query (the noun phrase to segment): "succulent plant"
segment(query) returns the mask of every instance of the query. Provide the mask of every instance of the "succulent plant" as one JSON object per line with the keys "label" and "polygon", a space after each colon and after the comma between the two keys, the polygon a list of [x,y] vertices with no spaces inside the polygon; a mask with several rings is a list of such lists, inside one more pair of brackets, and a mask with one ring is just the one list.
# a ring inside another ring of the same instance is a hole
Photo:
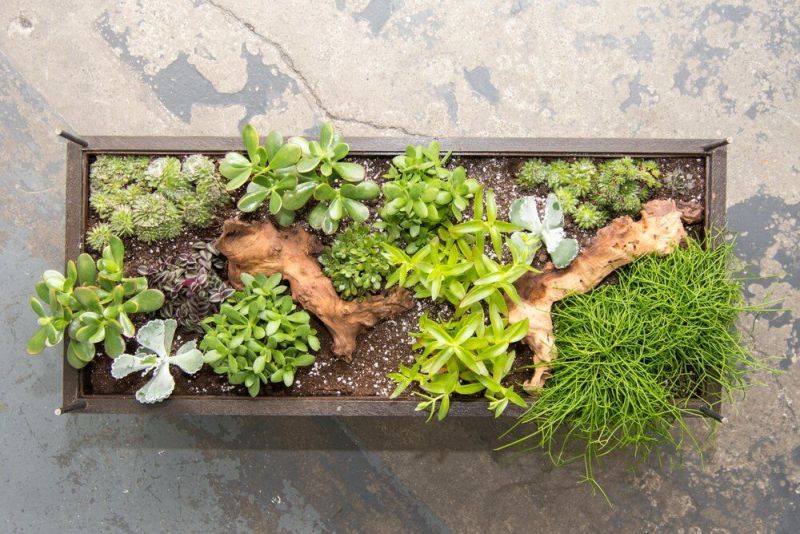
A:
{"label": "succulent plant", "polygon": [[389,170],[384,177],[388,181],[382,185],[385,201],[379,213],[382,219],[376,226],[386,231],[392,240],[401,239],[406,242],[406,250],[411,253],[430,240],[430,236],[435,234],[436,228],[449,221],[459,221],[470,200],[479,189],[479,184],[473,179],[467,178],[463,166],[450,170],[444,166],[449,158],[449,152],[442,157],[438,142],[432,141],[427,147],[409,145],[404,154],[395,157]]}
{"label": "succulent plant", "polygon": [[163,187],[168,188],[176,185],[183,181],[181,177],[181,163],[179,159],[171,156],[152,158],[145,172],[140,178],[140,182],[153,189],[160,189]]}
{"label": "succulent plant", "polygon": [[151,193],[137,198],[132,206],[133,218],[137,238],[145,242],[172,238],[180,234],[183,228],[181,213],[171,201],[159,193]]}
{"label": "succulent plant", "polygon": [[194,154],[187,157],[183,162],[182,167],[182,171],[187,179],[192,182],[196,182],[202,179],[210,178],[215,176],[215,165],[212,159],[202,154]]}
{"label": "succulent plant", "polygon": [[135,224],[133,218],[133,213],[130,207],[126,206],[120,206],[114,211],[108,219],[111,230],[116,236],[125,237],[132,235],[135,230]]}
{"label": "succulent plant", "polygon": [[551,190],[555,190],[563,186],[570,186],[571,165],[561,160],[557,160],[548,164],[547,177],[547,185]]}
{"label": "succulent plant", "polygon": [[628,157],[606,161],[600,167],[596,190],[591,196],[593,201],[600,207],[613,212],[634,215],[640,210],[642,201],[649,197],[653,189],[661,187],[660,172],[657,164],[652,161],[635,161]]}
{"label": "succulent plant", "polygon": [[597,168],[591,160],[587,159],[581,159],[571,163],[568,177],[565,184],[574,194],[577,198],[588,194],[594,185],[597,177]]}
{"label": "succulent plant", "polygon": [[94,225],[91,230],[87,233],[86,241],[89,246],[96,251],[102,251],[104,247],[108,245],[112,236],[115,235],[109,224],[101,222]]}
{"label": "succulent plant", "polygon": [[539,219],[536,197],[531,196],[519,198],[512,203],[509,210],[509,218],[511,222],[527,230],[527,236],[525,232],[512,234],[512,240],[521,246],[536,238],[543,242],[556,268],[564,268],[576,257],[579,250],[579,244],[575,239],[565,238],[564,226],[564,214],[559,201],[555,194],[551,193],[546,199],[545,206],[544,219]]}
{"label": "succulent plant", "polygon": [[244,384],[251,396],[258,395],[262,383],[282,383],[288,387],[294,382],[295,372],[298,368],[311,365],[315,360],[311,353],[321,347],[315,331],[309,324],[310,317],[308,313],[297,308],[278,274],[268,277],[262,274],[254,276],[242,272],[241,279],[244,287],[223,302],[220,312],[204,320],[202,324],[206,333],[200,345],[201,349],[207,351],[203,360],[212,366],[216,374],[226,374],[231,384]]}
{"label": "succulent plant", "polygon": [[663,183],[675,193],[685,193],[692,189],[694,182],[694,177],[692,173],[688,173],[678,169],[673,169],[664,174]]}
{"label": "succulent plant", "polygon": [[607,215],[591,203],[585,202],[577,207],[572,215],[573,220],[578,227],[584,230],[590,230],[602,226],[607,219]]}
{"label": "succulent plant", "polygon": [[[376,198],[380,189],[372,182],[364,182],[365,170],[360,164],[341,161],[349,153],[349,147],[335,131],[331,123],[325,123],[321,129],[319,141],[309,141],[301,137],[292,137],[285,144],[280,133],[272,131],[268,134],[264,147],[260,145],[258,133],[251,124],[246,125],[242,133],[247,157],[236,152],[228,153],[220,166],[220,172],[228,179],[227,190],[235,190],[248,182],[246,191],[236,204],[241,211],[252,212],[268,201],[269,211],[280,225],[287,225],[294,221],[295,213],[306,205],[313,197],[318,203],[309,215],[309,224],[330,234],[334,233],[343,219],[348,216],[357,222],[365,221],[369,214],[368,208],[360,201]],[[347,183],[339,189],[334,186],[336,177]]]}
{"label": "succulent plant", "polygon": [[171,355],[173,340],[177,325],[176,321],[155,319],[150,321],[140,328],[136,336],[139,346],[135,354],[123,354],[112,361],[111,375],[118,380],[132,373],[141,371],[144,376],[152,370],[152,378],[136,392],[135,397],[141,403],[159,403],[169,397],[176,383],[170,372],[170,365],[175,365],[187,374],[194,374],[203,366],[203,354],[196,347],[196,341],[192,340],[182,345],[175,354]]}
{"label": "succulent plant", "polygon": [[101,258],[96,261],[85,252],[78,257],[77,262],[69,261],[67,265],[66,276],[54,270],[45,271],[41,280],[35,287],[38,298],[32,296],[30,303],[34,311],[39,317],[40,328],[28,341],[27,349],[30,354],[38,354],[46,347],[52,346],[62,341],[65,331],[69,340],[67,347],[67,360],[71,366],[80,369],[95,357],[95,344],[102,342],[106,354],[113,359],[124,352],[124,337],[134,336],[135,328],[129,317],[133,314],[151,312],[161,307],[165,297],[160,291],[149,288],[145,277],[129,278],[123,277],[124,245],[118,237],[112,235],[109,245],[104,248]]}
{"label": "succulent plant", "polygon": [[554,192],[560,203],[565,214],[570,215],[574,212],[578,204],[578,196],[571,187],[562,187],[554,191]]}
{"label": "succulent plant", "polygon": [[139,267],[138,273],[149,278],[151,286],[162,291],[168,298],[159,312],[160,317],[175,319],[179,325],[193,331],[204,332],[200,324],[204,318],[218,311],[220,303],[232,295],[234,291],[219,274],[226,266],[225,260],[211,243],[197,242],[192,245],[193,252],[181,253],[175,258],[163,258],[153,265]]}
{"label": "succulent plant", "polygon": [[98,155],[90,168],[90,182],[93,190],[105,190],[109,191],[118,190],[137,181],[144,173],[148,166],[149,158],[140,156],[124,156]]}
{"label": "succulent plant", "polygon": [[547,183],[548,171],[548,166],[542,159],[536,158],[524,162],[517,176],[516,181],[518,185],[524,188],[534,189],[543,184]]}
{"label": "succulent plant", "polygon": [[385,277],[391,272],[392,268],[383,257],[383,246],[390,242],[384,233],[375,231],[367,226],[353,224],[344,231],[337,234],[333,242],[319,258],[324,272],[332,281],[337,293],[346,299],[362,297],[379,292],[382,288]]}

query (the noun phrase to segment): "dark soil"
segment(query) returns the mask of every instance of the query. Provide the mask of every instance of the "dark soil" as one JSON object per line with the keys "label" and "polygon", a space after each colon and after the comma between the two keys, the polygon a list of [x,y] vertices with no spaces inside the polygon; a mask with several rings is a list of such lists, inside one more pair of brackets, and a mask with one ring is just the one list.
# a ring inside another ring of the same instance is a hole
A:
{"label": "dark soil", "polygon": [[[419,317],[425,312],[435,317],[449,315],[448,306],[432,304],[428,301],[416,301],[415,308],[377,325],[361,335],[351,364],[335,358],[330,349],[330,336],[322,324],[312,319],[322,346],[312,367],[298,369],[294,386],[273,385],[262,387],[261,395],[388,397],[394,386],[387,374],[396,370],[399,365],[413,362],[410,333],[417,329]],[[126,238],[125,272],[134,277],[140,265],[149,265],[166,256],[174,256],[190,250],[193,242],[212,241],[218,237],[224,220],[238,215],[249,220],[258,220],[266,217],[266,208],[244,216],[233,206],[219,211],[211,225],[204,229],[189,228],[180,236],[172,240],[149,244]],[[514,178],[527,157],[464,157],[454,158],[453,163],[464,166],[468,175],[494,191],[500,216],[505,216],[512,201],[520,196],[535,195],[544,198],[548,193],[546,186],[534,191],[517,188]],[[110,374],[111,359],[100,353],[84,370],[85,394],[132,394],[149,379],[135,374],[120,380],[113,379]],[[173,395],[248,395],[244,386],[231,386],[224,375],[217,375],[206,365],[194,376],[183,375],[176,367],[171,368],[176,384]],[[701,158],[658,158],[662,174],[677,168],[694,176],[694,185],[682,194],[675,194],[666,188],[659,190],[653,197],[704,202],[705,164]],[[380,182],[382,174],[388,169],[390,157],[353,159],[366,166],[367,178]],[[565,228],[568,236],[575,237],[584,248],[596,233],[581,230],[567,217]],[[530,350],[523,344],[518,344],[516,365],[523,366],[530,363]],[[200,341],[200,334],[179,328],[175,346],[192,339]],[[527,378],[527,371],[520,371],[508,376],[509,382],[520,383]],[[548,258],[543,249],[534,260],[534,267],[542,269]],[[326,245],[334,238],[316,231],[300,222]],[[152,317],[136,316],[134,321],[138,327]],[[375,217],[379,199],[371,203],[371,217]],[[702,231],[702,223],[688,228],[691,233]],[[88,229],[99,220],[90,213]],[[128,343],[128,351],[135,351],[135,340]]]}

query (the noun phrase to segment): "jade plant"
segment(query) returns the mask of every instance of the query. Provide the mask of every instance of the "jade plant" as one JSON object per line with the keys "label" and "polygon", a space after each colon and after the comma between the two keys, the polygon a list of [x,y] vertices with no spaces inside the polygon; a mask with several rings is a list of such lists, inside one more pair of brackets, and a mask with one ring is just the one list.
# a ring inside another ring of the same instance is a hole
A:
{"label": "jade plant", "polygon": [[164,302],[164,296],[159,290],[149,289],[146,277],[123,277],[123,263],[124,249],[122,241],[113,235],[104,250],[101,258],[96,261],[86,253],[81,254],[76,261],[67,262],[66,276],[55,270],[45,271],[41,280],[35,287],[37,296],[30,299],[31,306],[39,318],[40,329],[29,339],[27,349],[30,354],[40,353],[45,347],[57,345],[67,335],[67,359],[71,366],[79,369],[91,362],[96,353],[95,345],[102,342],[105,353],[113,359],[123,353],[125,345],[124,337],[132,337],[135,333],[135,328],[130,318],[132,314],[152,312],[160,308]]}
{"label": "jade plant", "polygon": [[383,176],[387,181],[382,185],[385,201],[379,213],[382,220],[376,225],[388,232],[392,239],[402,239],[406,244],[407,252],[412,253],[435,235],[438,227],[450,221],[460,221],[471,199],[478,190],[478,182],[468,178],[462,166],[451,170],[445,167],[451,154],[441,155],[440,146],[435,140],[427,146],[408,146],[404,154],[394,157],[389,171]]}
{"label": "jade plant", "polygon": [[515,224],[525,229],[524,233],[520,232],[514,234],[511,239],[521,245],[536,240],[543,242],[551,258],[554,266],[558,268],[564,268],[578,255],[579,245],[575,239],[565,237],[564,224],[564,214],[559,201],[555,194],[551,193],[546,199],[544,217],[540,219],[537,206],[536,197],[523,197],[515,200],[512,204],[509,211],[509,219]]}
{"label": "jade plant", "polygon": [[219,274],[225,267],[225,261],[213,244],[200,241],[193,244],[191,252],[183,252],[174,257],[164,257],[150,265],[143,265],[138,268],[139,275],[147,276],[151,286],[164,292],[167,297],[165,304],[158,312],[160,318],[174,318],[179,325],[190,330],[202,333],[201,323],[204,318],[218,311],[220,303],[232,295],[234,291]]}
{"label": "jade plant", "polygon": [[270,213],[281,226],[293,223],[297,211],[302,209],[312,198],[318,202],[309,215],[309,224],[332,235],[346,216],[360,223],[368,218],[369,210],[363,202],[377,197],[380,191],[375,182],[365,181],[364,167],[355,163],[342,161],[349,152],[349,147],[329,122],[321,127],[319,140],[307,140],[302,137],[292,137],[287,141],[276,131],[269,132],[262,147],[256,130],[250,123],[243,128],[242,135],[247,156],[234,152],[228,153],[220,166],[220,172],[228,179],[227,190],[233,191],[247,184],[246,191],[237,204],[241,211],[253,212],[266,202]]}
{"label": "jade plant", "polygon": [[140,328],[136,335],[136,339],[139,345],[135,354],[123,354],[114,359],[111,366],[111,375],[118,380],[132,373],[141,372],[144,376],[152,371],[152,378],[136,392],[135,397],[139,402],[149,404],[163,401],[170,396],[176,384],[170,370],[170,365],[175,365],[187,374],[193,374],[199,371],[203,364],[203,354],[196,347],[196,341],[192,340],[181,345],[173,356],[172,351],[173,340],[177,327],[177,321],[170,319],[166,320],[156,319],[150,321]]}
{"label": "jade plant", "polygon": [[360,298],[379,292],[383,287],[385,279],[392,269],[383,257],[384,245],[391,244],[386,235],[363,225],[352,225],[344,231],[337,234],[333,242],[319,258],[323,271],[331,280],[338,294],[346,299]]}
{"label": "jade plant", "polygon": [[173,238],[182,232],[187,224],[197,227],[206,227],[211,221],[214,210],[230,201],[212,160],[205,156],[197,154],[187,157],[183,164],[179,159],[169,156],[156,158],[102,155],[97,156],[90,169],[90,204],[102,222],[89,231],[89,244],[97,248],[110,233],[120,237],[133,237],[148,242]]}
{"label": "jade plant", "polygon": [[309,323],[310,317],[308,313],[297,308],[290,295],[286,293],[287,287],[281,284],[281,274],[276,274],[269,277],[262,274],[254,276],[244,273],[240,276],[244,287],[236,292],[222,303],[219,313],[205,319],[202,324],[206,333],[199,346],[205,352],[204,361],[212,367],[215,373],[227,375],[228,381],[235,385],[243,384],[251,396],[258,395],[262,384],[281,383],[288,387],[294,383],[296,369],[311,365],[315,358],[311,353],[320,349],[320,343],[315,330]]}

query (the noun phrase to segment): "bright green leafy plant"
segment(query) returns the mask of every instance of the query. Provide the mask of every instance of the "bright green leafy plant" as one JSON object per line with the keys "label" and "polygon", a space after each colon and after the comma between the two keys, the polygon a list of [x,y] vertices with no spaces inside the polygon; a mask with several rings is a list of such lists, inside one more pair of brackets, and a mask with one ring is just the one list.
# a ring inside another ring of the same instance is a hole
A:
{"label": "bright green leafy plant", "polygon": [[438,227],[450,221],[460,221],[471,199],[478,190],[479,184],[473,179],[467,178],[462,166],[451,170],[445,167],[451,154],[441,155],[439,143],[433,141],[427,146],[408,146],[405,153],[393,158],[391,167],[384,177],[387,181],[383,185],[385,202],[379,213],[382,220],[376,226],[387,231],[393,240],[399,239],[405,242],[407,252],[412,253],[434,236]]}
{"label": "bright green leafy plant", "polygon": [[392,270],[390,264],[383,258],[384,246],[389,244],[388,236],[363,225],[352,225],[344,231],[337,234],[333,242],[319,258],[323,271],[331,280],[338,294],[346,299],[361,298],[378,292],[382,289],[385,279]]}
{"label": "bright green leafy plant", "polygon": [[150,321],[140,328],[135,337],[139,345],[135,354],[122,354],[112,362],[111,375],[118,380],[132,373],[141,372],[144,376],[152,371],[152,378],[136,392],[135,397],[141,403],[149,404],[163,401],[171,395],[175,385],[174,379],[170,372],[170,365],[175,365],[188,374],[193,374],[199,371],[203,364],[203,355],[196,347],[196,341],[192,340],[184,344],[172,355],[172,346],[175,332],[177,328],[177,322],[171,319],[165,320],[156,319]]}
{"label": "bright green leafy plant", "polygon": [[515,224],[525,229],[526,233],[515,233],[511,239],[521,246],[536,239],[544,243],[555,267],[564,269],[577,256],[579,249],[578,242],[574,239],[565,237],[564,224],[564,215],[558,199],[555,194],[551,193],[547,197],[545,205],[544,218],[540,220],[535,197],[530,196],[517,199],[512,204],[509,211],[509,219]]}
{"label": "bright green leafy plant", "polygon": [[[266,202],[270,213],[282,226],[294,222],[296,212],[302,208],[313,198],[319,202],[309,216],[309,223],[315,228],[321,229],[330,234],[334,233],[343,219],[348,216],[357,222],[364,222],[370,213],[362,201],[374,199],[380,192],[376,183],[364,181],[365,171],[361,165],[343,160],[349,152],[349,147],[329,122],[321,127],[320,139],[309,141],[301,137],[292,137],[286,143],[278,132],[270,131],[262,147],[256,129],[250,123],[244,127],[242,134],[247,156],[234,152],[228,153],[220,166],[220,172],[228,179],[227,190],[235,190],[247,183],[246,193],[239,199],[238,208],[245,212],[253,212]],[[342,187],[336,187],[339,179],[346,182]]]}
{"label": "bright green leafy plant", "polygon": [[297,308],[290,295],[286,293],[287,287],[281,284],[281,274],[268,277],[262,274],[254,276],[243,273],[241,279],[244,286],[242,290],[237,291],[222,304],[220,312],[204,320],[203,327],[207,331],[199,347],[205,352],[204,361],[212,366],[216,374],[226,374],[231,384],[243,384],[251,396],[257,396],[262,384],[281,383],[288,387],[294,382],[296,369],[313,364],[315,358],[310,352],[319,350],[320,344],[314,329],[309,324],[310,314]]}
{"label": "bright green leafy plant", "polygon": [[124,351],[124,337],[132,337],[136,332],[129,315],[155,311],[163,305],[164,295],[159,291],[148,288],[147,279],[143,277],[131,278],[123,277],[123,263],[124,249],[120,238],[112,236],[101,257],[96,262],[86,253],[79,255],[77,262],[68,261],[66,276],[54,270],[45,271],[42,280],[36,284],[36,296],[29,300],[34,311],[39,317],[40,329],[29,339],[27,349],[30,354],[40,353],[45,347],[54,346],[62,340],[66,331],[68,339],[67,354],[68,363],[79,370],[95,357],[95,344],[103,342],[105,354],[114,359]]}
{"label": "bright green leafy plant", "polygon": [[[618,272],[619,282],[564,299],[553,311],[558,358],[550,363],[553,374],[528,410],[517,422],[512,443],[543,447],[557,465],[583,458],[588,480],[594,482],[592,467],[596,459],[616,449],[629,446],[646,455],[657,443],[668,443],[678,447],[685,443],[696,443],[684,418],[695,412],[688,402],[716,384],[726,396],[747,386],[746,373],[766,368],[753,357],[733,325],[741,311],[764,312],[764,306],[746,306],[742,296],[742,281],[733,277],[733,245],[707,246],[690,239],[686,248],[678,248],[666,257],[646,256]],[[583,449],[583,454],[573,455],[574,444]]]}

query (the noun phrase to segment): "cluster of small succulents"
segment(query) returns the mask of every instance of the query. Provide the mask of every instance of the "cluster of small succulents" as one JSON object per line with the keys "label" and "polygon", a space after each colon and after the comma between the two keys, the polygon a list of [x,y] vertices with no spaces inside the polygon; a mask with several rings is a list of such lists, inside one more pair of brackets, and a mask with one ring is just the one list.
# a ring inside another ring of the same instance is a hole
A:
{"label": "cluster of small succulents", "polygon": [[87,236],[87,244],[98,251],[107,243],[110,235],[125,237],[131,236],[146,242],[172,238],[180,234],[186,224],[199,227],[207,226],[212,219],[214,210],[230,200],[223,182],[216,172],[214,162],[206,156],[196,154],[186,158],[183,163],[177,158],[169,156],[150,159],[146,157],[101,155],[92,163],[90,173],[90,203],[95,212],[103,221],[92,229]]}
{"label": "cluster of small succulents", "polygon": [[392,268],[383,258],[384,245],[391,243],[386,234],[372,230],[367,226],[354,224],[336,236],[333,242],[319,258],[324,272],[332,281],[335,289],[344,299],[352,299],[366,296],[379,292],[382,288],[385,277],[391,272]]}
{"label": "cluster of small succulents", "polygon": [[161,290],[168,298],[158,314],[162,317],[175,319],[179,325],[193,331],[202,332],[201,322],[205,318],[218,311],[219,304],[234,293],[234,289],[229,286],[219,274],[226,266],[225,260],[211,243],[199,242],[192,244],[193,251],[180,254],[175,258],[165,258],[153,265],[139,267],[138,271],[140,275],[148,276],[152,287]]}
{"label": "cluster of small succulents", "polygon": [[633,215],[640,210],[642,201],[647,200],[654,190],[662,186],[660,171],[656,162],[648,160],[641,161],[626,157],[605,161],[598,166],[588,159],[580,159],[570,163],[559,160],[548,163],[540,159],[532,159],[525,162],[518,173],[517,182],[521,187],[531,189],[546,185],[557,197],[564,212],[571,216],[576,225],[585,230],[597,228],[604,224],[609,216],[620,214]]}

